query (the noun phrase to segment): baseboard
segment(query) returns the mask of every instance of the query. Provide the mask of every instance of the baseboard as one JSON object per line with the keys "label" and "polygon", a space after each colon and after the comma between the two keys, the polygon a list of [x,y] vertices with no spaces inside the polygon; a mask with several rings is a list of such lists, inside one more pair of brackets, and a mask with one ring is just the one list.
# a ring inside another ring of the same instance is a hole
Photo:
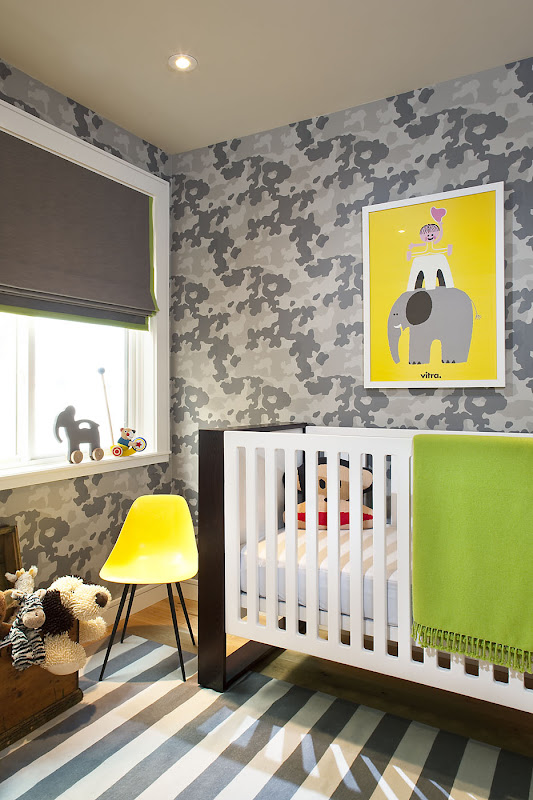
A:
{"label": "baseboard", "polygon": [[184,581],[180,584],[182,589],[183,594],[185,599],[193,600],[197,602],[198,600],[198,578],[193,578],[186,581]]}
{"label": "baseboard", "polygon": [[[159,584],[157,585],[142,585],[137,588],[135,595],[131,613],[135,613],[143,610],[168,597],[166,584]],[[181,582],[182,591],[185,599],[197,600],[198,594],[196,578],[189,581],[185,581]],[[120,603],[120,597],[113,599],[102,615],[108,625],[113,623]],[[173,594],[177,595],[175,587],[173,587]],[[126,607],[122,615],[124,618],[126,611]]]}

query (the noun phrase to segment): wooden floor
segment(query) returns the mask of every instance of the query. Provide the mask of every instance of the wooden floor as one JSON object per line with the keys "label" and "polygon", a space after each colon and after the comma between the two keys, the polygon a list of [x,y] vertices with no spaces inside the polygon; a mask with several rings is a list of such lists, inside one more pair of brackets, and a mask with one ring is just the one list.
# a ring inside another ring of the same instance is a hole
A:
{"label": "wooden floor", "polygon": [[[319,690],[353,702],[362,704],[501,747],[533,758],[533,725],[529,714],[512,710],[404,681],[289,651],[285,651],[260,663],[255,669],[266,675],[314,690]],[[144,638],[176,647],[168,601],[164,600],[131,616],[127,631]],[[175,598],[176,609],[181,642],[184,649],[190,652],[197,652],[191,641],[179,600]],[[198,628],[197,603],[191,599],[186,602],[195,638]],[[227,654],[239,648],[246,640],[227,636]]]}
{"label": "wooden floor", "polygon": [[[176,643],[169,604],[167,598],[137,613],[131,615],[128,625],[128,634],[134,634],[149,640],[175,647]],[[181,644],[184,649],[189,652],[197,652],[197,648],[192,645],[185,619],[179,599],[175,597],[175,605]],[[189,599],[186,603],[194,635],[196,639],[198,625],[197,602]],[[123,626],[121,621],[117,630],[121,631]],[[108,632],[112,631],[110,625]]]}
{"label": "wooden floor", "polygon": [[[169,604],[167,598],[131,616],[128,625],[128,633],[137,635],[146,639],[175,647],[176,643]],[[179,599],[174,595],[175,606],[181,644],[186,651],[197,653],[197,647],[192,644],[185,618]],[[198,625],[198,605],[196,600],[186,600],[186,605],[194,636],[197,641]],[[227,655],[236,650],[247,641],[242,638],[227,636]],[[118,631],[121,631],[123,626],[121,621]],[[112,626],[108,626],[108,633],[111,633]]]}

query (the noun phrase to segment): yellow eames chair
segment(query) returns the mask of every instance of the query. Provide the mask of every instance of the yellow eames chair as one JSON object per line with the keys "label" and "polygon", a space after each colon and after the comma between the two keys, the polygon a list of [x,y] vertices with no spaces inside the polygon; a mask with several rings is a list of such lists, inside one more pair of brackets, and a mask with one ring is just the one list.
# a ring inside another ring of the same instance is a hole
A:
{"label": "yellow eames chair", "polygon": [[102,680],[117,629],[128,593],[131,589],[130,597],[121,642],[124,638],[136,589],[138,584],[166,584],[178,650],[183,680],[185,680],[185,672],[172,592],[172,582],[176,585],[193,644],[194,638],[181,587],[179,582],[195,576],[198,569],[198,555],[191,515],[185,499],[181,496],[160,494],[139,497],[132,504],[115,545],[99,574],[102,580],[125,584],[99,680]]}

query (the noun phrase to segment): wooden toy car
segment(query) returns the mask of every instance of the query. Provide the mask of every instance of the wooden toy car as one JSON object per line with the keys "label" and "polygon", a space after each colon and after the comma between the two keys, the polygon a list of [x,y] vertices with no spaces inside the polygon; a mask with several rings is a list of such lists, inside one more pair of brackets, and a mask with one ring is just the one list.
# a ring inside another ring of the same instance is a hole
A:
{"label": "wooden toy car", "polygon": [[129,456],[142,451],[146,448],[147,444],[146,440],[144,438],[140,437],[133,438],[135,433],[134,429],[124,427],[120,429],[121,433],[121,436],[111,450],[112,454],[117,457]]}

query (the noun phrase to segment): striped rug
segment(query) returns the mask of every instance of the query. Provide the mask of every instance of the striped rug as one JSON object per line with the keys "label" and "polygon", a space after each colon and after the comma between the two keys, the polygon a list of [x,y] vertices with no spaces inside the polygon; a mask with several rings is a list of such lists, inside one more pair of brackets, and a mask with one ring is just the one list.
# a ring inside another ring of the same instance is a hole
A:
{"label": "striped rug", "polygon": [[[441,800],[532,800],[532,760],[474,741],[255,673],[251,674],[224,695],[199,688],[194,677],[184,683],[180,680],[175,649],[132,636],[114,648],[105,681],[96,682],[103,652],[91,657],[81,682],[85,695],[81,703],[0,754],[0,800],[134,800],[172,800],[179,798],[190,800],[317,800],[324,797],[339,800]],[[193,675],[196,661],[189,656],[187,675]]]}

